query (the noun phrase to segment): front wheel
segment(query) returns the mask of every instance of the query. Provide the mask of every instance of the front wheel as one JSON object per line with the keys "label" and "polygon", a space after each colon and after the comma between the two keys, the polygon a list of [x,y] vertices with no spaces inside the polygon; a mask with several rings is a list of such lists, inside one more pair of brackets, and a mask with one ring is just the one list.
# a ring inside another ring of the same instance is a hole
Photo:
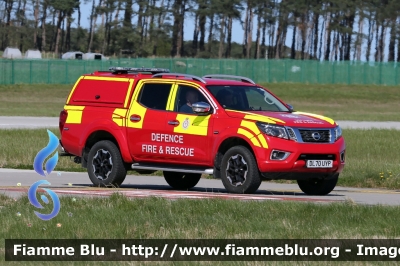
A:
{"label": "front wheel", "polygon": [[330,193],[335,187],[337,183],[339,174],[336,174],[335,176],[329,179],[320,180],[320,179],[301,180],[297,180],[297,182],[300,188],[305,194],[312,195],[326,195]]}
{"label": "front wheel", "polygon": [[220,170],[220,174],[223,184],[227,191],[231,193],[244,194],[249,194],[253,193],[258,190],[261,183],[261,179],[256,160],[253,155],[246,147],[242,146],[236,146],[229,149],[224,155],[222,159]]}
{"label": "front wheel", "polygon": [[112,142],[107,140],[96,142],[96,144],[90,149],[88,156],[88,164],[87,168],[89,177],[94,185],[103,187],[106,186],[118,186],[122,184],[125,179],[127,172],[125,165],[119,150],[117,146]]}
{"label": "front wheel", "polygon": [[163,174],[166,181],[172,188],[180,190],[185,190],[190,189],[197,185],[201,177],[201,174],[189,173],[172,172],[164,171]]}

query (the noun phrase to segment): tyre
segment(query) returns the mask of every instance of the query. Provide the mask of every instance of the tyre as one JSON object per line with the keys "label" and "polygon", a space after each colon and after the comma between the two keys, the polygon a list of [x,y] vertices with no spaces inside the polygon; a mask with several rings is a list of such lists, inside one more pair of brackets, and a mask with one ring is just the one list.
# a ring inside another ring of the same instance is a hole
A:
{"label": "tyre", "polygon": [[221,179],[221,164],[223,156],[224,155],[220,152],[218,152],[216,157],[214,161],[213,178],[216,179]]}
{"label": "tyre", "polygon": [[123,162],[122,157],[118,148],[113,142],[107,140],[96,142],[96,144],[90,149],[88,156],[88,164],[87,166],[89,177],[92,182],[95,186],[118,186],[122,184],[125,179],[127,172],[124,161]]}
{"label": "tyre", "polygon": [[330,193],[335,187],[337,183],[339,174],[335,174],[333,178],[329,179],[321,180],[316,179],[306,180],[297,180],[297,182],[300,188],[305,194],[310,195],[326,195]]}
{"label": "tyre", "polygon": [[214,167],[213,178],[216,179],[221,179],[221,169],[216,169],[218,168]]}
{"label": "tyre", "polygon": [[172,172],[164,171],[163,174],[166,181],[172,188],[180,190],[185,190],[190,189],[197,185],[201,177],[201,174],[189,173]]}
{"label": "tyre", "polygon": [[224,155],[222,159],[220,170],[220,174],[223,184],[227,191],[231,193],[244,194],[250,194],[255,192],[259,187],[261,183],[261,179],[257,163],[253,155],[246,147],[242,146],[236,146],[229,149]]}

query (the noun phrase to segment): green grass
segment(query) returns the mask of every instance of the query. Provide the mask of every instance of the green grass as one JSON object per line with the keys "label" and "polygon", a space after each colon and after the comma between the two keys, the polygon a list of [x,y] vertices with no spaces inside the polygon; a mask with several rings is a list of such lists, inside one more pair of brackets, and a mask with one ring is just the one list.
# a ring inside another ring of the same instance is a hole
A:
{"label": "green grass", "polygon": [[0,85],[0,116],[39,116],[58,117],[65,103],[71,89],[72,89],[72,85],[32,85],[23,84],[19,85]]}
{"label": "green grass", "polygon": [[[269,84],[262,84],[286,102],[292,104],[296,110],[321,114],[337,120],[383,121],[400,121],[400,106],[398,103],[400,100],[400,86],[390,86],[364,85],[319,85],[280,83],[271,83]],[[0,85],[0,116],[48,116],[57,117],[64,104],[73,85],[36,85]]]}
{"label": "green grass", "polygon": [[[346,165],[344,170],[340,177],[338,185],[343,186],[374,188],[379,188],[400,189],[400,153],[399,131],[395,130],[375,130],[344,130],[344,137],[346,141],[347,152],[346,157]],[[33,169],[33,162],[37,152],[47,145],[48,141],[48,137],[45,129],[40,129],[36,130],[0,130],[0,168]],[[56,167],[55,171],[79,171],[83,172],[87,170],[72,162],[69,157],[61,157]],[[51,131],[59,137],[59,130],[53,130]],[[161,171],[154,174],[161,175]]]}
{"label": "green grass", "polygon": [[[131,199],[115,194],[109,198],[83,198],[61,197],[61,210],[58,216],[49,221],[43,221],[37,218],[26,196],[15,201],[4,196],[0,198],[2,224],[0,231],[1,238],[39,238],[43,239],[62,238],[73,238],[84,239],[107,238],[178,239],[200,238],[207,239],[227,239],[231,238],[246,239],[323,239],[340,238],[344,239],[371,238],[387,238],[400,237],[400,207],[369,206],[357,205],[349,202],[343,203],[321,204],[307,203],[264,201],[241,201],[239,205],[236,200],[172,200],[158,198],[138,199]],[[49,205],[39,212],[46,213],[51,212],[53,206]],[[57,227],[57,223],[61,223],[61,228]],[[72,213],[72,217],[68,217],[68,213]],[[228,227],[226,221],[231,223]],[[17,216],[18,211],[22,216]]]}
{"label": "green grass", "polygon": [[343,133],[346,143],[346,166],[340,179],[339,184],[345,186],[364,187],[372,188],[377,187],[396,189],[400,189],[400,146],[399,137],[400,131],[396,130],[344,130]]}
{"label": "green grass", "polygon": [[[0,229],[0,248],[4,248],[4,239],[36,239],[140,239],[245,239],[354,239],[393,238],[400,237],[400,207],[370,206],[356,205],[349,202],[328,204],[300,203],[296,202],[252,201],[241,201],[239,205],[236,200],[170,200],[157,198],[137,199],[129,199],[119,195],[115,194],[109,198],[81,198],[61,197],[61,210],[58,216],[49,221],[42,221],[35,216],[34,209],[25,196],[16,201],[4,196],[0,196],[0,209],[2,225]],[[50,203],[40,212],[49,213],[52,207]],[[73,213],[71,218],[67,213]],[[237,265],[246,265],[244,262]],[[56,226],[61,223],[61,227]],[[18,211],[21,215],[17,216]]]}

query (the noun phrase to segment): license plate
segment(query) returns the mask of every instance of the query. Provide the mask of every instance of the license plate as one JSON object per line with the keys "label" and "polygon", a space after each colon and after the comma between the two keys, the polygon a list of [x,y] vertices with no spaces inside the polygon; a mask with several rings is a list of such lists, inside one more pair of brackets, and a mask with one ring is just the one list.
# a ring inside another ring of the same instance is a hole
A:
{"label": "license plate", "polygon": [[310,168],[332,168],[333,164],[333,161],[331,160],[308,160],[307,163],[307,167]]}

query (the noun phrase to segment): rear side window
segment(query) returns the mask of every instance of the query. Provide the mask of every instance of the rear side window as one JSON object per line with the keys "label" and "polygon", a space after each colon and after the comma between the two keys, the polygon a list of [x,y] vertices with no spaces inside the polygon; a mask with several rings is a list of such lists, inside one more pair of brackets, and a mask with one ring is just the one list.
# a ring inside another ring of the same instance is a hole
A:
{"label": "rear side window", "polygon": [[140,93],[138,102],[142,104],[144,106],[148,108],[160,110],[166,110],[167,106],[168,100],[172,86],[172,84],[164,84],[150,83],[144,85]]}

